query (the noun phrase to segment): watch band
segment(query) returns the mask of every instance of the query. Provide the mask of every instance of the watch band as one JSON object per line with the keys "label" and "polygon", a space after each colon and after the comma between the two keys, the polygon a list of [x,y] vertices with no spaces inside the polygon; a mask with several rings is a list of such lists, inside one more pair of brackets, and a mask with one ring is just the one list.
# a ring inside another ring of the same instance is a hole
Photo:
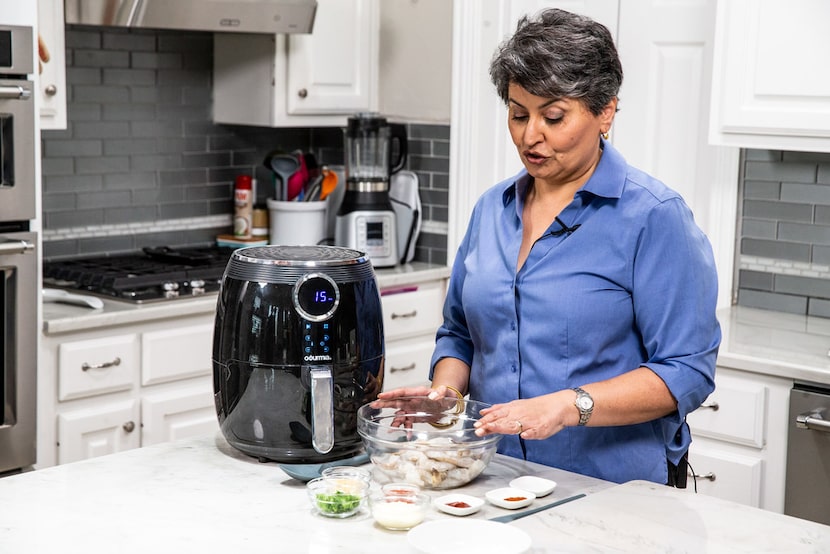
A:
{"label": "watch band", "polygon": [[577,394],[574,403],[579,412],[580,417],[579,419],[578,426],[585,426],[588,422],[593,411],[594,406],[593,399],[587,391],[579,387],[572,388]]}

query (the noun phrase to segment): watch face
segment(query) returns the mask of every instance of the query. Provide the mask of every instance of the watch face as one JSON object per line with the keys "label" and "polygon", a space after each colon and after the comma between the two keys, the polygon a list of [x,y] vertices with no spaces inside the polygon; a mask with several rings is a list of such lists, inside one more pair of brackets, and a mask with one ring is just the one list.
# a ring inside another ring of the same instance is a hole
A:
{"label": "watch face", "polygon": [[593,402],[591,398],[587,396],[581,396],[577,399],[577,403],[580,409],[586,410],[592,408]]}

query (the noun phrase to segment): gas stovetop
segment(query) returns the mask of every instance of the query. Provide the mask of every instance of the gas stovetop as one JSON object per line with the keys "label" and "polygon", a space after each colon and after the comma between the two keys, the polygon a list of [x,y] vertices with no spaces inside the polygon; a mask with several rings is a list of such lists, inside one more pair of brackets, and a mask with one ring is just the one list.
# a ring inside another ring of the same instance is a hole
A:
{"label": "gas stovetop", "polygon": [[167,247],[144,248],[140,253],[43,262],[43,285],[135,303],[153,302],[189,298],[219,291],[223,273],[234,249],[213,247],[175,249]]}

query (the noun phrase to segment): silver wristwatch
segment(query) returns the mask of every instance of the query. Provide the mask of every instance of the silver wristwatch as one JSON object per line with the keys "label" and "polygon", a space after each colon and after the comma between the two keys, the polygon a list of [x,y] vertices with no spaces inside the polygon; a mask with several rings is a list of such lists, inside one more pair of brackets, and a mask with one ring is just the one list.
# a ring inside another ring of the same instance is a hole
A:
{"label": "silver wristwatch", "polygon": [[587,424],[593,411],[594,405],[593,399],[588,392],[579,387],[576,387],[572,389],[577,393],[574,403],[579,412],[580,416],[578,424],[579,426],[583,426]]}

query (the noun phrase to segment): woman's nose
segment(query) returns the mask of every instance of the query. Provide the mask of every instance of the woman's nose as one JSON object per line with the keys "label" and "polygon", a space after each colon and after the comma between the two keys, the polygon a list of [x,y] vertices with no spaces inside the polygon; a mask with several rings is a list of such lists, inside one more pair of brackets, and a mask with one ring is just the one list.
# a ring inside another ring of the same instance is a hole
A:
{"label": "woman's nose", "polygon": [[524,130],[523,138],[526,145],[532,145],[544,141],[544,136],[542,124],[542,118],[528,117],[527,124]]}

